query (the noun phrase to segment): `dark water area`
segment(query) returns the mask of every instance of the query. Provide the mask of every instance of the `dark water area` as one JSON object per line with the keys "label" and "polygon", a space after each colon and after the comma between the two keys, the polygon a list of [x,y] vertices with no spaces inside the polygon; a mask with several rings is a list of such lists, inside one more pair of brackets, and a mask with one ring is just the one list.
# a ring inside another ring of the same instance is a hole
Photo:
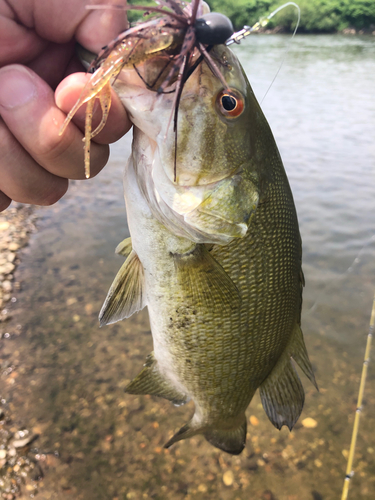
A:
{"label": "dark water area", "polygon": [[[234,458],[213,448],[200,435],[164,451],[163,444],[192,416],[192,403],[178,408],[163,399],[125,395],[123,389],[139,371],[153,346],[145,310],[124,322],[99,329],[97,316],[110,285],[123,260],[113,252],[117,244],[128,235],[122,192],[122,170],[130,149],[130,136],[113,147],[109,166],[91,182],[73,182],[67,196],[53,207],[38,209],[38,229],[23,252],[16,278],[23,285],[10,309],[11,320],[0,328],[11,336],[0,340],[1,356],[11,362],[13,369],[1,376],[3,408],[12,415],[15,425],[22,425],[41,435],[35,443],[44,475],[37,499],[121,500],[125,499],[328,500],[340,498],[344,477],[375,284],[375,106],[374,87],[375,65],[375,36],[296,36],[277,78],[262,105],[278,144],[295,198],[303,242],[303,266],[306,280],[302,326],[320,390],[319,394],[304,377],[307,404],[293,432],[276,430],[269,422],[256,395],[248,410],[248,442],[243,454]],[[375,498],[375,360],[370,366],[354,465],[355,471],[349,498],[368,500]],[[288,38],[282,35],[252,36],[236,50],[257,96],[261,100],[282,59]]]}

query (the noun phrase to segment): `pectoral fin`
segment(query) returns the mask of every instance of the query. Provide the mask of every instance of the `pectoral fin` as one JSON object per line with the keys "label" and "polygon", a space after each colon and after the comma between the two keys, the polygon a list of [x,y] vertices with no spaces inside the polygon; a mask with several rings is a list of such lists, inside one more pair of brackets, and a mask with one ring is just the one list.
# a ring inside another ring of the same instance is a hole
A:
{"label": "pectoral fin", "polygon": [[132,380],[125,390],[125,392],[132,394],[148,394],[164,398],[171,401],[174,404],[179,406],[187,402],[188,397],[175,389],[170,382],[165,379],[159,371],[155,358],[152,352],[147,359],[143,369],[137,377]]}
{"label": "pectoral fin", "polygon": [[259,200],[259,196],[258,191],[253,179],[247,178],[242,173],[223,180],[219,182],[216,188],[202,201],[198,207],[188,213],[184,217],[185,221],[197,229],[207,234],[220,236],[223,241],[230,241],[234,238],[240,238],[246,235],[250,221],[251,216],[256,210]]}
{"label": "pectoral fin", "polygon": [[192,296],[192,302],[198,305],[202,303],[209,307],[225,307],[235,308],[239,307],[241,300],[237,287],[223,268],[210,254],[205,245],[198,244],[192,252],[182,255],[174,254],[174,260],[178,279],[181,285],[188,295]]}
{"label": "pectoral fin", "polygon": [[130,254],[116,276],[111,286],[106,299],[103,305],[99,315],[100,326],[117,322],[130,316],[145,307],[145,300],[143,288],[144,286],[144,276],[143,267],[136,253],[132,250]]}
{"label": "pectoral fin", "polygon": [[115,253],[123,256],[127,258],[131,252],[132,250],[132,244],[131,237],[128,237],[118,244],[115,250]]}

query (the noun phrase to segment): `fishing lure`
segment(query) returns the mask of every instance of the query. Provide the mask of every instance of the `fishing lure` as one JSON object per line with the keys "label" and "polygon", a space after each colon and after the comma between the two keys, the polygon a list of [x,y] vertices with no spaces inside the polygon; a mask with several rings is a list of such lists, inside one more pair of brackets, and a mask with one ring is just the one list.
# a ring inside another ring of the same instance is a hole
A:
{"label": "fishing lure", "polygon": [[[122,33],[99,53],[98,57],[94,60],[89,69],[94,71],[91,77],[83,89],[80,97],[68,115],[59,133],[63,134],[67,126],[80,106],[87,102],[84,145],[85,157],[85,176],[90,178],[90,142],[105,126],[111,104],[110,86],[124,67],[132,67],[158,55],[169,54],[173,65],[157,92],[163,93],[170,83],[176,80],[175,94],[173,107],[175,119],[175,125],[174,130],[176,131],[178,105],[184,82],[188,76],[189,65],[195,49],[200,53],[201,57],[194,66],[194,70],[204,57],[212,72],[223,82],[224,88],[228,87],[220,71],[205,47],[223,43],[233,34],[233,28],[229,19],[224,15],[217,13],[209,13],[203,14],[203,6],[201,0],[192,0],[192,3],[183,8],[183,3],[178,0],[167,0],[158,2],[162,7],[122,6],[125,10],[146,10],[163,16],[137,25]],[[92,117],[94,102],[98,96],[102,110],[102,120],[96,129],[92,132]],[[120,6],[108,6],[99,5],[88,8],[120,8]],[[176,55],[170,55],[176,47],[182,47]]]}
{"label": "fishing lure", "polygon": [[[139,10],[161,16],[145,22],[142,22],[123,32],[102,50],[90,65],[88,72],[93,73],[83,89],[79,98],[67,116],[59,132],[61,136],[80,106],[87,102],[85,123],[84,154],[85,176],[90,178],[90,141],[105,127],[111,104],[111,86],[124,68],[136,68],[136,65],[156,56],[165,55],[169,57],[170,70],[156,92],[163,93],[171,83],[176,82],[172,110],[167,130],[173,118],[174,122],[173,131],[175,135],[175,165],[174,178],[176,182],[177,132],[178,110],[184,84],[198,65],[204,60],[213,73],[221,82],[224,88],[222,104],[229,113],[237,107],[237,97],[228,86],[221,72],[209,53],[214,45],[238,43],[252,32],[265,26],[274,15],[290,4],[298,9],[298,19],[292,39],[299,23],[299,7],[293,2],[287,2],[251,27],[247,26],[235,34],[231,21],[222,14],[214,12],[204,12],[203,0],[194,0],[187,5],[180,0],[158,0],[159,7],[132,5],[103,5],[87,6],[88,9],[110,9]],[[92,118],[95,98],[99,98],[102,111],[102,118],[96,129],[92,132]],[[177,54],[172,53],[178,49]]]}

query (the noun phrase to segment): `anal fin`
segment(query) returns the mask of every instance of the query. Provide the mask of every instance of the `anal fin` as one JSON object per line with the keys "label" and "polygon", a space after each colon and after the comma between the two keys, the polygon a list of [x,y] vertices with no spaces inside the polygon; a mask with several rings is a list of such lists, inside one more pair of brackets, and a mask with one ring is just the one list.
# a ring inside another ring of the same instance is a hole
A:
{"label": "anal fin", "polygon": [[145,306],[144,287],[144,274],[143,267],[136,253],[132,250],[130,254],[118,272],[111,286],[106,299],[103,305],[99,315],[100,326],[117,322],[130,316],[134,313],[140,310]]}
{"label": "anal fin", "polygon": [[147,358],[143,369],[136,378],[135,377],[125,389],[126,393],[141,395],[146,395],[144,394],[152,395],[164,398],[179,406],[186,403],[188,399],[186,395],[183,394],[175,388],[174,388],[170,382],[165,379],[158,369],[157,363],[152,352]]}
{"label": "anal fin", "polygon": [[128,237],[122,241],[118,244],[115,250],[115,253],[123,256],[127,258],[130,254],[132,250],[132,244],[131,237]]}

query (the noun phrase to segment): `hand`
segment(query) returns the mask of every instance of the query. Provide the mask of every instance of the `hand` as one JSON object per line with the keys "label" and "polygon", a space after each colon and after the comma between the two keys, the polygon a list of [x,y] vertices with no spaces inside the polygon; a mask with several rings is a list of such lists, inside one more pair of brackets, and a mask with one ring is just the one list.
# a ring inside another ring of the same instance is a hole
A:
{"label": "hand", "polygon": [[[75,40],[92,52],[96,52],[126,28],[126,13],[118,10],[85,10],[86,3],[110,3],[109,0],[26,0],[0,0],[0,211],[4,210],[13,200],[25,203],[44,205],[53,204],[64,195],[68,187],[68,179],[84,179],[83,138],[85,106],[80,109],[63,135],[59,137],[58,133],[67,113],[78,98],[81,90],[88,77],[85,73],[76,73],[83,69],[74,53]],[[111,108],[106,127],[91,143],[91,168],[92,176],[96,175],[106,164],[109,154],[108,144],[117,140],[129,130],[131,124],[119,99],[113,91]],[[96,109],[94,124],[100,120],[100,110]],[[56,106],[54,92],[58,84],[56,95]],[[116,0],[118,4],[127,0]]]}

